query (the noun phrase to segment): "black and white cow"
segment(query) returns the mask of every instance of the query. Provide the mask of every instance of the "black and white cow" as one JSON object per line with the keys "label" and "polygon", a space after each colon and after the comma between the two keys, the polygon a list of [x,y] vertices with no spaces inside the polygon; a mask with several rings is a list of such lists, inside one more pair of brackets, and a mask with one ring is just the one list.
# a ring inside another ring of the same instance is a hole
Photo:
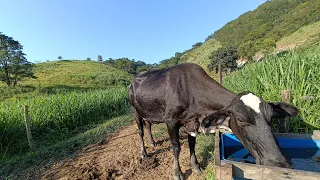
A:
{"label": "black and white cow", "polygon": [[257,164],[284,167],[290,167],[291,163],[284,157],[272,132],[270,126],[272,118],[276,118],[294,115],[297,115],[298,111],[295,107],[285,103],[267,103],[261,98],[249,92],[245,92],[236,94],[226,89],[208,76],[202,68],[198,65],[190,63],[185,63],[167,68],[156,70],[141,73],[134,77],[130,86],[129,93],[130,102],[135,109],[135,118],[139,129],[139,133],[141,140],[141,150],[142,158],[146,158],[147,156],[143,138],[144,134],[143,129],[143,122],[147,125],[151,142],[154,146],[151,133],[151,123],[166,123],[173,148],[174,156],[174,179],[183,179],[179,163],[180,144],[179,141],[179,130],[182,126],[189,133],[188,137],[188,141],[190,153],[190,163],[193,169],[197,173],[201,173],[201,169],[195,155],[195,149],[196,135],[200,132],[214,132],[214,128],[218,126],[228,129],[230,128],[235,135],[255,158]]}

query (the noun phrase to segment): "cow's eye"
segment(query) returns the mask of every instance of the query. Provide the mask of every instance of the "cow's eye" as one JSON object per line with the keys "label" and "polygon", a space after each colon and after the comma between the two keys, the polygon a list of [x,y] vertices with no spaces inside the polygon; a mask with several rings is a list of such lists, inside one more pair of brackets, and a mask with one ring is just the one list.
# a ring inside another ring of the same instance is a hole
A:
{"label": "cow's eye", "polygon": [[209,122],[209,119],[207,119],[203,122],[206,124],[209,124],[210,120]]}

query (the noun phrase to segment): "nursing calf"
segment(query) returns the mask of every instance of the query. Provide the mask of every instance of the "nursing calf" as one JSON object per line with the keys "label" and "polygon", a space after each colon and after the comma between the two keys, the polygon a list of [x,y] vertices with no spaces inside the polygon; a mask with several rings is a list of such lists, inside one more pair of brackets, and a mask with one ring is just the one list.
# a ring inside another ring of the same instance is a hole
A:
{"label": "nursing calf", "polygon": [[[299,111],[294,107],[285,103],[269,103],[249,92],[245,92],[236,94],[226,89],[208,76],[202,68],[198,65],[190,63],[185,63],[167,68],[151,71],[141,73],[134,77],[130,86],[129,93],[130,104],[135,108],[135,118],[139,129],[139,133],[141,141],[141,152],[142,158],[146,158],[147,154],[144,143],[143,136],[144,136],[143,127],[144,121],[148,127],[150,139],[152,139],[150,132],[150,123],[166,123],[173,148],[174,156],[174,179],[183,179],[179,163],[180,144],[179,141],[179,129],[182,128],[188,132],[188,141],[190,153],[190,164],[195,172],[200,173],[201,169],[195,155],[195,149],[196,135],[200,132],[208,133],[213,132],[216,127],[230,128],[235,135],[255,158],[257,164],[284,167],[290,167],[291,163],[284,157],[272,132],[270,126],[272,118],[278,118],[287,116],[296,115]],[[153,139],[151,144],[154,144]]]}

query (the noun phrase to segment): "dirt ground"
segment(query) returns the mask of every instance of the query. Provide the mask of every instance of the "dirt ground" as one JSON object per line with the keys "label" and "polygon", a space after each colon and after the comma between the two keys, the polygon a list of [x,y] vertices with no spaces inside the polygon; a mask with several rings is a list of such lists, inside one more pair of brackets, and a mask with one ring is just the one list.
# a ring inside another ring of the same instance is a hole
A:
{"label": "dirt ground", "polygon": [[[74,179],[140,179],[148,180],[151,179],[173,179],[173,155],[170,141],[168,137],[164,137],[154,138],[156,142],[156,147],[149,147],[149,141],[146,139],[147,152],[150,157],[146,160],[140,160],[140,143],[136,124],[123,128],[99,143],[86,148],[75,157],[71,159],[66,159],[53,165],[40,173],[41,174],[33,175],[39,179],[61,179],[65,180]],[[203,175],[193,174],[189,165],[189,151],[186,139],[180,141],[181,142],[180,165],[186,179],[204,179]]]}

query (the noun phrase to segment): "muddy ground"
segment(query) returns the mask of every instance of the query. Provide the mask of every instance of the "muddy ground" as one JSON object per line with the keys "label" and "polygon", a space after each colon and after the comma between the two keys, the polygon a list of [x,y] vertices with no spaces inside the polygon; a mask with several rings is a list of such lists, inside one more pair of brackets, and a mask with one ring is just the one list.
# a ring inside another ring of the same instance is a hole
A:
{"label": "muddy ground", "polygon": [[[153,179],[173,179],[173,155],[170,140],[166,133],[162,133],[162,136],[154,138],[156,142],[156,147],[149,147],[149,142],[146,138],[147,152],[150,157],[146,160],[140,160],[140,143],[137,131],[137,127],[135,124],[121,129],[101,142],[88,147],[83,150],[73,158],[63,160],[40,172],[34,172],[28,176],[37,179],[64,179],[62,180],[73,179],[142,179],[146,180]],[[192,173],[191,167],[189,165],[189,150],[185,134],[182,138],[181,142],[180,165],[186,179],[204,179],[204,175],[199,175]],[[201,160],[202,164],[206,164],[205,160]]]}

